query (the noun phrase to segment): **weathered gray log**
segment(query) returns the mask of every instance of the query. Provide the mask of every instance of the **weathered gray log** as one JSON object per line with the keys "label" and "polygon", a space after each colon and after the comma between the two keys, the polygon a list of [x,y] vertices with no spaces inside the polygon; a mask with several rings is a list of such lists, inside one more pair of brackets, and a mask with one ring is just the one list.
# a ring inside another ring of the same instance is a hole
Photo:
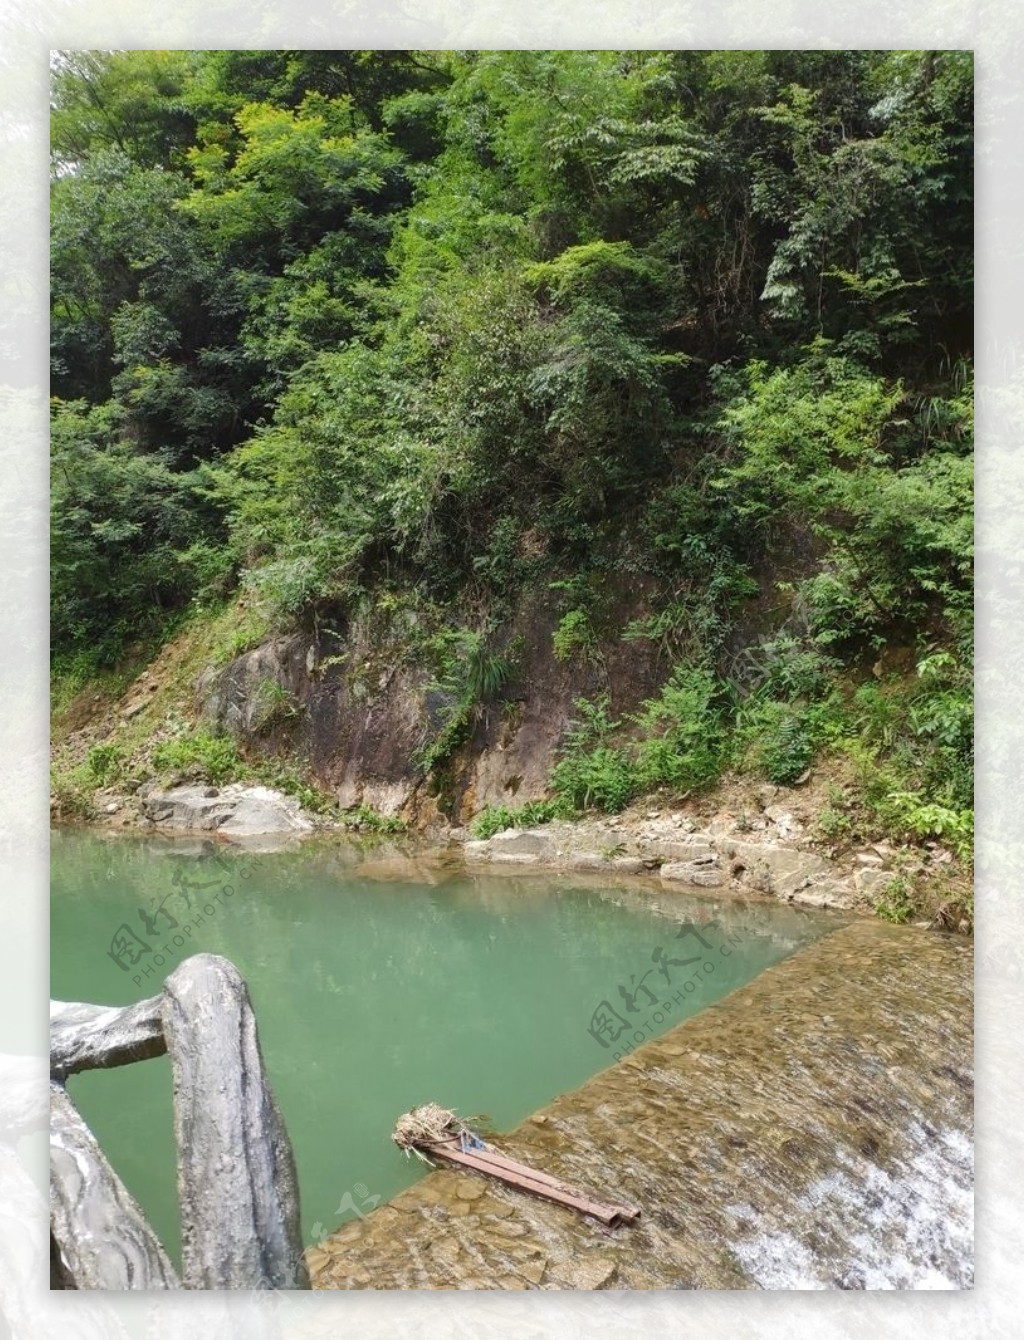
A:
{"label": "weathered gray log", "polygon": [[255,1019],[244,980],[230,962],[219,956],[198,953],[184,961],[165,981],[161,1017],[172,1065],[184,1285],[191,1289],[308,1289],[310,1285],[300,1237],[298,1184],[291,1144],[265,1075]]}
{"label": "weathered gray log", "polygon": [[116,1066],[164,1054],[166,1047],[162,1026],[160,997],[152,997],[125,1007],[113,1007],[52,1001],[50,1007],[50,1072],[55,1079],[61,1080],[78,1071]]}
{"label": "weathered gray log", "polygon": [[173,1289],[181,1286],[161,1243],[145,1219],[140,1208],[106,1160],[98,1144],[60,1083],[51,1082],[50,1151],[51,1231],[59,1259],[54,1265],[61,1284],[66,1288],[117,1290]]}

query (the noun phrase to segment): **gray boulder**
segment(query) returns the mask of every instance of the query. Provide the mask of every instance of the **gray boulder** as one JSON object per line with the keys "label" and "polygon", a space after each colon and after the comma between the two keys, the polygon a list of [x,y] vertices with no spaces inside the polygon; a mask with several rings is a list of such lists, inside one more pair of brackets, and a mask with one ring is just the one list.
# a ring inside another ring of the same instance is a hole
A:
{"label": "gray boulder", "polygon": [[297,800],[269,788],[235,783],[221,788],[199,785],[181,785],[164,790],[153,789],[140,799],[141,813],[146,820],[162,830],[178,832],[216,832],[232,837],[247,837],[268,834],[301,834],[313,831],[314,825],[303,813]]}

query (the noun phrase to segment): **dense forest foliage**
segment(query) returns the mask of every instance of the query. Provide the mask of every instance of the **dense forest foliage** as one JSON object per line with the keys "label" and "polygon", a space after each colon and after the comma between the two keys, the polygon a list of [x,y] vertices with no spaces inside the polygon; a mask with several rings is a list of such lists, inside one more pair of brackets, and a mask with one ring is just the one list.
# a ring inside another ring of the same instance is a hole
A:
{"label": "dense forest foliage", "polygon": [[[584,702],[552,782],[558,803],[616,808],[646,788],[703,786],[739,758],[776,782],[793,782],[822,750],[845,749],[879,815],[967,852],[972,801],[971,631],[973,70],[969,52],[698,52],[138,51],[67,53],[55,62],[52,103],[52,643],[57,669],[115,664],[133,642],[165,636],[183,616],[247,591],[275,626],[335,621],[369,601],[406,611],[471,698],[499,692],[515,665],[501,633],[516,598],[530,587],[560,602],[555,654],[563,661],[600,654],[604,593],[643,585],[644,614],[613,633],[664,648],[666,686],[634,722],[614,722],[607,701]],[[749,610],[770,593],[778,616],[749,636]],[[877,669],[885,649],[908,652],[892,682]],[[427,765],[458,739],[458,713]]]}

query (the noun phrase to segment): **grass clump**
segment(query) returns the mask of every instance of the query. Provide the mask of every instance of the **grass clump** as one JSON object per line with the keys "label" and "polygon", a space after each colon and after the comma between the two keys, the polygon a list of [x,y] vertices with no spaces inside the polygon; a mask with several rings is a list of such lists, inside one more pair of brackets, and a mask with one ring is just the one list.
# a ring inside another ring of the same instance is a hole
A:
{"label": "grass clump", "polygon": [[909,921],[915,910],[911,895],[911,886],[905,878],[897,875],[887,882],[875,904],[875,912],[882,919],[894,924],[903,924]]}
{"label": "grass clump", "polygon": [[558,800],[536,800],[514,807],[488,805],[475,817],[470,826],[471,835],[475,838],[486,839],[500,832],[510,829],[522,829],[546,824],[556,819],[572,817],[574,811]]}
{"label": "grass clump", "polygon": [[216,785],[249,777],[251,772],[239,752],[235,741],[228,735],[212,735],[205,731],[199,730],[160,743],[153,749],[152,760],[154,768],[163,773],[184,773]]}
{"label": "grass clump", "polygon": [[96,812],[92,797],[93,783],[84,767],[65,771],[53,765],[50,774],[51,813],[55,819],[66,822],[86,822],[95,818]]}
{"label": "grass clump", "polygon": [[402,834],[407,831],[407,823],[399,817],[383,815],[371,807],[361,804],[342,812],[341,823],[348,830],[380,836],[389,836]]}

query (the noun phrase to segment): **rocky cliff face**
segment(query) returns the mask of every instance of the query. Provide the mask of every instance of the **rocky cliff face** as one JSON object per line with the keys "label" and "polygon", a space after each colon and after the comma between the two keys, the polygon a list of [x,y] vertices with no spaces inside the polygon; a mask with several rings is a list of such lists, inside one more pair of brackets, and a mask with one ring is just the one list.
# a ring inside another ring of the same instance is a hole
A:
{"label": "rocky cliff face", "polygon": [[[608,692],[614,713],[631,711],[658,689],[666,673],[649,643],[612,641],[599,655],[562,664],[553,656],[552,635],[558,619],[547,600],[525,601],[495,649],[513,649],[514,674],[499,700],[474,709],[466,739],[431,779],[414,760],[439,734],[454,700],[434,683],[432,672],[410,654],[409,627],[393,620],[365,621],[338,632],[277,638],[200,677],[197,704],[201,722],[209,728],[229,731],[248,749],[306,760],[315,779],[335,794],[342,807],[365,804],[385,815],[401,815],[418,823],[462,821],[485,804],[518,803],[543,796],[556,752],[577,697]],[[613,616],[625,621],[636,613],[632,597],[624,593]]]}

